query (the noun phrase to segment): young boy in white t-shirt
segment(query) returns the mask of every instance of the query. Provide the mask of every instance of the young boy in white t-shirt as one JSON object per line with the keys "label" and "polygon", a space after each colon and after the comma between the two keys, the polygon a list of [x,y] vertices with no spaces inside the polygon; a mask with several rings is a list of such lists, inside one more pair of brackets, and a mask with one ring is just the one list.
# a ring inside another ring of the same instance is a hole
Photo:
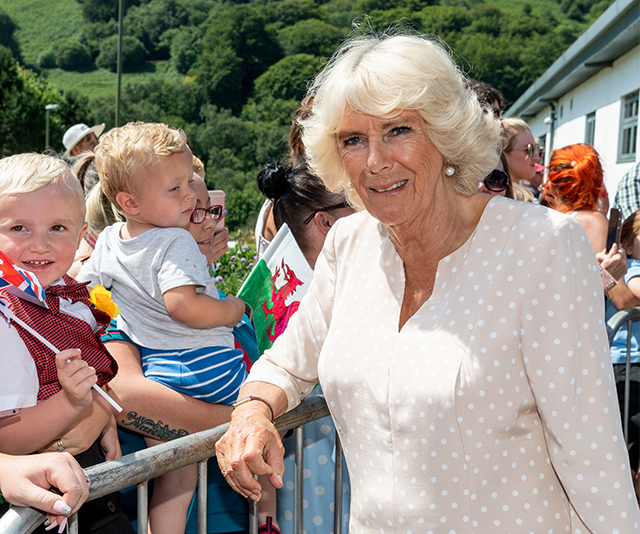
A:
{"label": "young boy in white t-shirt", "polygon": [[[108,199],[120,209],[126,221],[107,228],[101,233],[92,256],[82,267],[77,279],[111,289],[113,299],[120,309],[116,326],[140,348],[145,376],[186,394],[210,402],[232,405],[246,374],[241,350],[235,349],[232,329],[245,313],[245,303],[231,295],[220,301],[213,277],[209,276],[206,260],[193,237],[184,228],[193,217],[196,197],[193,188],[192,154],[183,132],[161,124],[131,123],[104,134],[94,154],[100,178],[100,186]],[[152,534],[177,534],[184,531],[187,513],[197,478],[195,464],[156,478],[149,514],[149,526]],[[151,438],[145,438],[149,446],[160,442]]]}

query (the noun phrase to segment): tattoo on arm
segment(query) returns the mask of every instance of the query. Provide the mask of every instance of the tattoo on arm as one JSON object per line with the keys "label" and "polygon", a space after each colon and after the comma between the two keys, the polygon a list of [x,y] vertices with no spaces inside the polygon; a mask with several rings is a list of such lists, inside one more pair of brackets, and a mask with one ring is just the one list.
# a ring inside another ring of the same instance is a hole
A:
{"label": "tattoo on arm", "polygon": [[157,438],[163,441],[169,441],[190,434],[186,429],[171,429],[160,420],[156,423],[151,419],[142,415],[138,415],[136,411],[127,412],[126,418],[120,421],[121,425]]}

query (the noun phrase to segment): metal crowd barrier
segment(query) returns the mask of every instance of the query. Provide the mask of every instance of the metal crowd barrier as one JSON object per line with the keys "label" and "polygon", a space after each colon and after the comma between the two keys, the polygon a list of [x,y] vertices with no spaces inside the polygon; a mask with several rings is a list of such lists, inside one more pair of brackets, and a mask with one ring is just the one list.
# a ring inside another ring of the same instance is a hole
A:
{"label": "metal crowd barrier", "polygon": [[[187,436],[107,462],[86,469],[91,482],[88,501],[133,485],[138,484],[138,534],[147,534],[147,502],[148,480],[169,471],[198,462],[198,534],[207,534],[207,460],[215,455],[215,444],[228,429],[228,423],[214,428]],[[280,432],[295,429],[296,442],[295,461],[296,470],[295,485],[295,511],[294,534],[303,534],[303,425],[329,415],[329,411],[323,396],[314,396],[306,399],[294,410],[276,419],[276,426]],[[630,352],[633,321],[640,320],[640,306],[617,312],[607,323],[609,346],[620,327],[628,325],[626,375],[623,414],[624,438],[628,441],[630,390]],[[29,534],[44,522],[45,517],[37,511],[28,508],[12,507],[0,520],[0,534]],[[334,534],[342,534],[342,510],[343,456],[339,440],[336,433],[336,461],[334,511]],[[257,503],[250,502],[249,534],[258,534]],[[78,534],[77,516],[73,516],[69,523],[69,534]]]}
{"label": "metal crowd barrier", "polygon": [[640,319],[640,306],[628,309],[619,311],[607,321],[607,329],[609,346],[611,346],[614,336],[623,325],[627,324],[627,341],[626,354],[627,354],[625,371],[625,380],[624,403],[622,407],[623,419],[623,427],[625,442],[628,443],[629,410],[630,404],[630,377],[631,355],[632,323]]}
{"label": "metal crowd barrier", "polygon": [[[228,423],[211,429],[190,435],[85,469],[91,483],[88,501],[134,485],[138,485],[138,534],[147,534],[147,501],[148,481],[165,473],[198,462],[198,534],[207,534],[207,460],[215,455],[215,444],[228,429]],[[295,429],[295,513],[294,530],[296,534],[303,534],[303,425],[329,415],[329,411],[323,396],[314,396],[306,399],[294,410],[279,417],[275,423],[279,432]],[[12,507],[0,520],[0,534],[29,534],[45,521],[45,516],[39,512],[28,508]],[[334,509],[334,534],[342,534],[342,450],[336,433],[336,463]],[[249,534],[258,534],[257,503],[250,502]],[[70,534],[78,534],[77,516],[71,516],[68,529]]]}

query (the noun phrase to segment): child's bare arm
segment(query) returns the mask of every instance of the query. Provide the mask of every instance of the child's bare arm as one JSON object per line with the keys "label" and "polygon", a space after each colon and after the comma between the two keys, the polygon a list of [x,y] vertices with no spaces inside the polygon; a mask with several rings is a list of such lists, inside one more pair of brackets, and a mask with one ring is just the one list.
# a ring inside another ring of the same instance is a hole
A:
{"label": "child's bare arm", "polygon": [[166,308],[171,317],[177,321],[192,328],[206,328],[222,326],[234,327],[244,315],[245,309],[244,302],[232,295],[227,296],[226,300],[219,300],[202,293],[197,293],[194,285],[185,285],[166,291],[163,296]]}
{"label": "child's bare arm", "polygon": [[80,358],[80,351],[76,349],[63,351],[55,357],[60,381],[64,389],[33,407],[22,409],[19,415],[0,419],[0,451],[11,454],[27,454],[38,450],[65,434],[66,430],[78,419],[83,411],[92,401],[91,387],[97,380],[95,370]]}
{"label": "child's bare arm", "polygon": [[105,462],[122,456],[122,452],[120,447],[117,430],[117,425],[115,416],[112,412],[108,423],[103,430],[100,436],[100,444],[105,456]]}

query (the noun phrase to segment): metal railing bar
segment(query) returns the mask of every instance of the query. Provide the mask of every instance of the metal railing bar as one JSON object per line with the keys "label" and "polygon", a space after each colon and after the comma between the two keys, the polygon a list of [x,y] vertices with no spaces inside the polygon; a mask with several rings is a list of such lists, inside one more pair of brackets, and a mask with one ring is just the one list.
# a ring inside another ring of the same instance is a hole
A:
{"label": "metal railing bar", "polygon": [[[228,423],[211,429],[183,437],[106,462],[87,468],[86,472],[91,484],[88,501],[133,485],[144,485],[144,497],[139,496],[142,490],[138,487],[138,503],[145,503],[144,511],[138,510],[138,534],[146,534],[147,518],[147,502],[146,481],[172,470],[204,460],[215,455],[215,444],[229,427]],[[295,409],[279,417],[275,422],[278,431],[283,432],[329,415],[329,411],[323,396],[318,395],[306,399]],[[44,515],[34,509],[14,507],[0,518],[0,534],[29,534],[44,521]]]}
{"label": "metal railing bar", "polygon": [[68,522],[67,525],[67,534],[79,534],[79,523],[78,516],[79,515],[75,514],[70,517]]}
{"label": "metal railing bar", "polygon": [[[249,508],[249,534],[258,534],[259,525],[258,508],[258,501],[248,500]],[[254,477],[257,481],[258,476],[254,474]]]}
{"label": "metal railing bar", "polygon": [[631,350],[632,328],[632,320],[630,319],[627,323],[627,347],[625,371],[625,389],[624,396],[623,419],[623,426],[625,443],[628,443],[628,436],[630,397],[630,370]]}
{"label": "metal railing bar", "polygon": [[144,480],[137,485],[137,534],[147,534],[148,528],[148,480]]}
{"label": "metal railing bar", "polygon": [[294,499],[295,520],[294,527],[294,534],[303,534],[303,496],[304,474],[304,440],[303,427],[299,426],[294,430],[295,438],[295,476]]}
{"label": "metal railing bar", "polygon": [[342,519],[343,501],[342,497],[343,489],[343,452],[339,436],[336,429],[335,436],[335,478],[334,501],[334,534],[342,534]]}
{"label": "metal railing bar", "polygon": [[203,460],[198,463],[198,487],[197,491],[198,499],[198,534],[207,534],[207,522],[208,518],[207,509],[207,477],[208,471],[207,460]]}
{"label": "metal railing bar", "polygon": [[629,412],[630,406],[630,381],[631,355],[632,325],[633,321],[640,320],[640,306],[619,311],[611,317],[607,323],[607,331],[610,348],[617,332],[623,325],[627,324],[627,347],[625,369],[625,377],[624,406],[622,407],[623,419],[623,429],[625,442],[628,443]]}

